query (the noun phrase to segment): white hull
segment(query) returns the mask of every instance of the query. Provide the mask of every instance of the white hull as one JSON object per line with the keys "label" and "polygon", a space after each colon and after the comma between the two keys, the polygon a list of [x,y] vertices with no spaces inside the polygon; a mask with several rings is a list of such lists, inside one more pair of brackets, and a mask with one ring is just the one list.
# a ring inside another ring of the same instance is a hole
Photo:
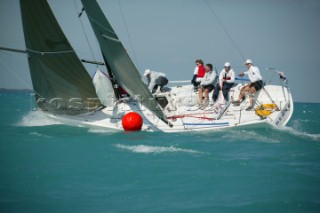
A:
{"label": "white hull", "polygon": [[[195,93],[191,85],[186,86],[172,87],[171,91],[155,95],[158,98],[163,99],[166,97],[168,103],[163,110],[168,119],[174,126],[170,127],[136,101],[128,99],[115,104],[111,107],[107,107],[94,113],[84,114],[77,116],[66,116],[48,115],[52,118],[57,119],[61,122],[73,125],[89,126],[99,128],[105,128],[123,131],[122,122],[122,116],[131,111],[138,112],[143,118],[143,124],[142,131],[182,132],[187,131],[206,131],[216,129],[227,128],[239,126],[262,124],[266,123],[276,127],[284,127],[291,117],[293,112],[293,103],[290,90],[286,87],[271,85],[265,86],[265,90],[261,90],[255,95],[256,105],[265,104],[270,104],[273,100],[280,110],[273,111],[271,115],[267,116],[263,119],[257,115],[254,110],[250,111],[244,110],[249,106],[249,102],[248,98],[238,106],[228,105],[226,110],[224,110],[225,106],[223,96],[220,95],[217,103],[208,105],[205,109],[199,109],[198,104],[198,93]],[[230,100],[237,99],[242,85],[239,84],[232,88],[229,94]],[[209,95],[211,101],[212,92]]]}

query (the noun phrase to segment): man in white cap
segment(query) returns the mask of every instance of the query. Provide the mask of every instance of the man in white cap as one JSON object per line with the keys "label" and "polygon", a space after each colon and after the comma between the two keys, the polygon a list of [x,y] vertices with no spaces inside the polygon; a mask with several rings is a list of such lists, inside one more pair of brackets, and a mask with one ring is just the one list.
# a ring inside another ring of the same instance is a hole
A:
{"label": "man in white cap", "polygon": [[168,83],[168,79],[166,78],[166,74],[159,72],[151,71],[150,69],[146,69],[144,73],[144,76],[147,78],[148,82],[148,87],[150,91],[150,92],[155,93],[155,92],[157,93],[161,91],[162,87]]}
{"label": "man in white cap", "polygon": [[224,65],[224,69],[220,72],[219,79],[219,81],[216,86],[212,97],[214,103],[217,99],[219,95],[219,92],[221,89],[225,100],[228,101],[229,101],[229,91],[232,87],[234,85],[235,77],[235,73],[233,69],[231,69],[231,64],[228,62],[227,61]]}
{"label": "man in white cap", "polygon": [[252,60],[248,59],[245,62],[245,66],[246,66],[248,70],[246,72],[242,72],[238,75],[241,76],[248,75],[250,82],[244,87],[241,90],[237,101],[233,102],[234,105],[237,106],[241,103],[244,97],[244,93],[247,92],[249,93],[250,102],[250,106],[245,110],[252,110],[253,108],[253,100],[252,98],[253,94],[260,90],[263,86],[262,77],[258,68],[259,67],[253,66]]}

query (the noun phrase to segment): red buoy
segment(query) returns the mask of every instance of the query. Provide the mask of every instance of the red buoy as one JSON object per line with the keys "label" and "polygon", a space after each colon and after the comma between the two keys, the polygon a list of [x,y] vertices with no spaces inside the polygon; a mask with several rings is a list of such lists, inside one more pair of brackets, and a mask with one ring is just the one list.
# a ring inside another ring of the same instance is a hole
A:
{"label": "red buoy", "polygon": [[122,119],[122,125],[125,131],[140,131],[142,127],[143,121],[141,115],[135,112],[130,112],[126,114],[125,114]]}

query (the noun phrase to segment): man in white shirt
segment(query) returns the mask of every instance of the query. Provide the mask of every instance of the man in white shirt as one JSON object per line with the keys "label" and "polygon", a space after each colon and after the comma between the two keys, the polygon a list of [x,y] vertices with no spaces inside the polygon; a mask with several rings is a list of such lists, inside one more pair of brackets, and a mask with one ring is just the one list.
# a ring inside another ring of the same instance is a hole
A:
{"label": "man in white shirt", "polygon": [[263,86],[262,77],[258,68],[259,67],[253,66],[252,60],[248,59],[245,62],[245,66],[246,66],[248,70],[246,72],[242,72],[238,75],[241,76],[248,75],[250,81],[249,85],[248,83],[245,87],[244,86],[241,90],[237,101],[233,102],[234,105],[237,106],[242,102],[244,95],[245,91],[249,93],[250,102],[250,106],[245,110],[252,110],[253,108],[253,100],[252,98],[253,94],[260,90]]}
{"label": "man in white shirt", "polygon": [[225,100],[228,101],[229,101],[229,91],[232,87],[234,85],[235,77],[235,73],[233,69],[231,69],[231,64],[228,62],[227,61],[224,65],[224,69],[220,72],[219,79],[219,81],[215,88],[212,98],[215,103],[219,95],[219,92],[221,89]]}
{"label": "man in white shirt", "polygon": [[147,78],[148,82],[148,87],[151,93],[160,92],[163,86],[164,86],[168,83],[168,79],[166,78],[166,74],[159,72],[151,71],[150,69],[146,69],[144,73],[144,76]]}
{"label": "man in white shirt", "polygon": [[[199,91],[199,104],[201,108],[203,96],[204,95],[204,104],[205,106],[208,102],[208,93],[211,92],[214,88],[215,80],[217,79],[217,75],[216,71],[213,71],[213,67],[212,64],[206,64],[205,68],[206,70],[205,74],[201,81]],[[203,92],[204,94],[202,94]]]}

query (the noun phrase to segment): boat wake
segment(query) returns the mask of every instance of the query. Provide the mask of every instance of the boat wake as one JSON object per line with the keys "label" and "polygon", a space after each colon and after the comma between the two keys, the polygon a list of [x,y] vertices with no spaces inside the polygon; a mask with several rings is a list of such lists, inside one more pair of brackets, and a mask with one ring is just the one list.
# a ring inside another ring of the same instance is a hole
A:
{"label": "boat wake", "polygon": [[100,134],[109,133],[118,133],[119,131],[113,129],[101,128],[96,129],[94,128],[89,128],[87,132],[90,133],[99,133],[97,134],[102,133]]}
{"label": "boat wake", "polygon": [[158,146],[139,145],[129,145],[115,144],[115,147],[136,153],[140,153],[149,154],[153,153],[154,154],[165,153],[169,153],[180,152],[194,154],[205,154],[204,152],[196,151],[197,150],[187,149],[177,148],[173,146],[168,147]]}
{"label": "boat wake", "polygon": [[17,126],[45,126],[52,125],[63,124],[58,121],[45,115],[43,112],[39,111],[31,111],[23,117],[22,120],[17,123]]}
{"label": "boat wake", "polygon": [[279,143],[280,141],[275,138],[268,136],[262,134],[257,131],[251,130],[247,130],[247,129],[245,130],[230,130],[228,133],[228,134],[223,135],[222,138],[226,141],[242,140],[245,141],[257,141],[269,143]]}
{"label": "boat wake", "polygon": [[52,136],[51,136],[37,132],[30,132],[29,135],[32,136],[44,138],[52,138]]}
{"label": "boat wake", "polygon": [[300,131],[296,129],[293,127],[288,127],[286,126],[281,129],[288,132],[289,132],[289,133],[299,137],[306,138],[316,141],[320,141],[320,134],[315,134],[309,133],[302,131]]}

